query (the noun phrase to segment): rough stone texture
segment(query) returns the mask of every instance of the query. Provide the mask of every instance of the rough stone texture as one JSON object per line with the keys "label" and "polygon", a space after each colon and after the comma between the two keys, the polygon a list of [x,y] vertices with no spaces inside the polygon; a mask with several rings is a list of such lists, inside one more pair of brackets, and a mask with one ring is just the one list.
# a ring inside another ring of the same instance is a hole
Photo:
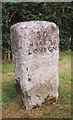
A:
{"label": "rough stone texture", "polygon": [[52,95],[52,96],[57,98],[58,96],[58,83],[59,85],[58,76],[58,65],[59,51],[58,47],[59,43],[59,30],[56,24],[51,22],[43,21],[31,21],[27,22],[22,22],[15,24],[12,26],[11,27],[11,31],[12,49],[14,57],[15,71],[15,79],[20,85],[22,92],[22,98],[24,105],[25,107],[26,105],[26,109],[32,108],[33,106],[40,105],[44,102],[45,98],[47,98],[48,95]]}

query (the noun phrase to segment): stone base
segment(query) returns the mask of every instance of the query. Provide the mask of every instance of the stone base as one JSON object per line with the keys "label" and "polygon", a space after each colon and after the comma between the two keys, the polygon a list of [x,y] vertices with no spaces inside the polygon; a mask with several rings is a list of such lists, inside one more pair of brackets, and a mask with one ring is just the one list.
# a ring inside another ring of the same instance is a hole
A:
{"label": "stone base", "polygon": [[[43,92],[39,91],[39,94],[41,92],[41,95],[40,96],[38,95],[37,89],[40,89],[40,87],[42,88],[43,87],[43,85],[40,86],[36,88],[35,91],[33,89],[27,93],[26,93],[26,95],[24,96],[23,92],[22,91],[20,86],[20,83],[16,81],[15,88],[16,88],[16,91],[18,95],[19,102],[20,106],[24,109],[28,110],[28,109],[31,109],[31,108],[36,108],[36,107],[39,107],[42,106],[42,104],[48,105],[48,104],[53,104],[56,103],[58,97],[55,97],[53,95],[50,94],[48,95],[48,93],[46,92],[46,86],[45,86],[45,89],[43,88],[45,91],[42,91]],[[33,96],[32,97],[27,95],[31,95],[31,93],[33,93]],[[47,93],[46,95],[45,93]],[[35,97],[33,97],[34,95]],[[34,102],[35,104],[33,104]],[[37,95],[36,92],[37,92]],[[36,94],[36,97],[35,94]],[[28,94],[28,93],[30,93]],[[31,98],[33,98],[31,99]],[[33,92],[32,91],[33,91]],[[42,97],[43,96],[43,97]],[[31,103],[31,104],[30,104]]]}
{"label": "stone base", "polygon": [[[31,90],[25,93],[27,94],[23,96],[25,97],[22,97],[22,100],[24,104],[24,107],[25,105],[27,110],[32,108],[36,106],[37,104],[37,106],[41,106],[42,104],[46,102],[46,103],[51,101],[50,100],[50,99],[55,100],[52,102],[55,102],[57,98],[57,94],[56,96],[51,95],[53,94],[48,94],[48,91],[46,86],[44,85],[40,85],[34,89]],[[39,90],[43,89],[42,90],[42,91]],[[37,93],[37,94],[36,95],[36,93]]]}

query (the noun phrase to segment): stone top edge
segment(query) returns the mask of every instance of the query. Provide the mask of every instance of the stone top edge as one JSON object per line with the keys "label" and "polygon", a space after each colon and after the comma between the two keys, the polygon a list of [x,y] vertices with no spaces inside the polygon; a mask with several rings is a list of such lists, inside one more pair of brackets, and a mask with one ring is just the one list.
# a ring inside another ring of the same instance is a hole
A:
{"label": "stone top edge", "polygon": [[44,24],[48,23],[50,26],[52,24],[55,28],[59,26],[56,25],[56,23],[47,21],[28,21],[24,22],[19,22],[13,25],[12,25],[10,29],[12,29],[16,27],[21,27],[19,26],[23,27],[24,24],[27,28],[27,26],[32,24],[33,23],[34,24],[39,23],[37,24],[41,23],[45,23]]}

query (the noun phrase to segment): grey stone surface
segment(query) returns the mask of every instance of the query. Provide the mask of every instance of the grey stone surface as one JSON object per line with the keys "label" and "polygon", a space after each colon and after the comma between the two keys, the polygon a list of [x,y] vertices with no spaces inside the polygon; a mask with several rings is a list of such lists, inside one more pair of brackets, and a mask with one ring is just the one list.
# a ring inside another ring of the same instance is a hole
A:
{"label": "grey stone surface", "polygon": [[59,51],[59,47],[58,49],[59,43],[59,30],[56,24],[52,22],[42,21],[31,21],[27,22],[22,22],[12,25],[10,31],[11,29],[12,52],[13,51],[14,58],[15,72],[15,81],[16,79],[19,83],[23,94],[22,98],[24,105],[28,109],[32,108],[33,106],[40,105],[44,102],[45,98],[47,98],[48,95],[52,95],[52,96],[57,98],[58,96],[58,87],[59,83],[58,76],[58,67]]}

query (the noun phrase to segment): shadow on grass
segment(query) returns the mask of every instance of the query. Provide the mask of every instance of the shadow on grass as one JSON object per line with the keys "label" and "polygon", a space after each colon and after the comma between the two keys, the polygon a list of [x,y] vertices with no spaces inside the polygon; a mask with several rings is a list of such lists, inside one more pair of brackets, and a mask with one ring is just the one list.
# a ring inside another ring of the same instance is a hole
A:
{"label": "shadow on grass", "polygon": [[2,105],[5,105],[11,102],[12,100],[13,102],[13,100],[16,96],[15,84],[13,78],[11,81],[7,81],[2,83],[2,103],[3,101]]}

